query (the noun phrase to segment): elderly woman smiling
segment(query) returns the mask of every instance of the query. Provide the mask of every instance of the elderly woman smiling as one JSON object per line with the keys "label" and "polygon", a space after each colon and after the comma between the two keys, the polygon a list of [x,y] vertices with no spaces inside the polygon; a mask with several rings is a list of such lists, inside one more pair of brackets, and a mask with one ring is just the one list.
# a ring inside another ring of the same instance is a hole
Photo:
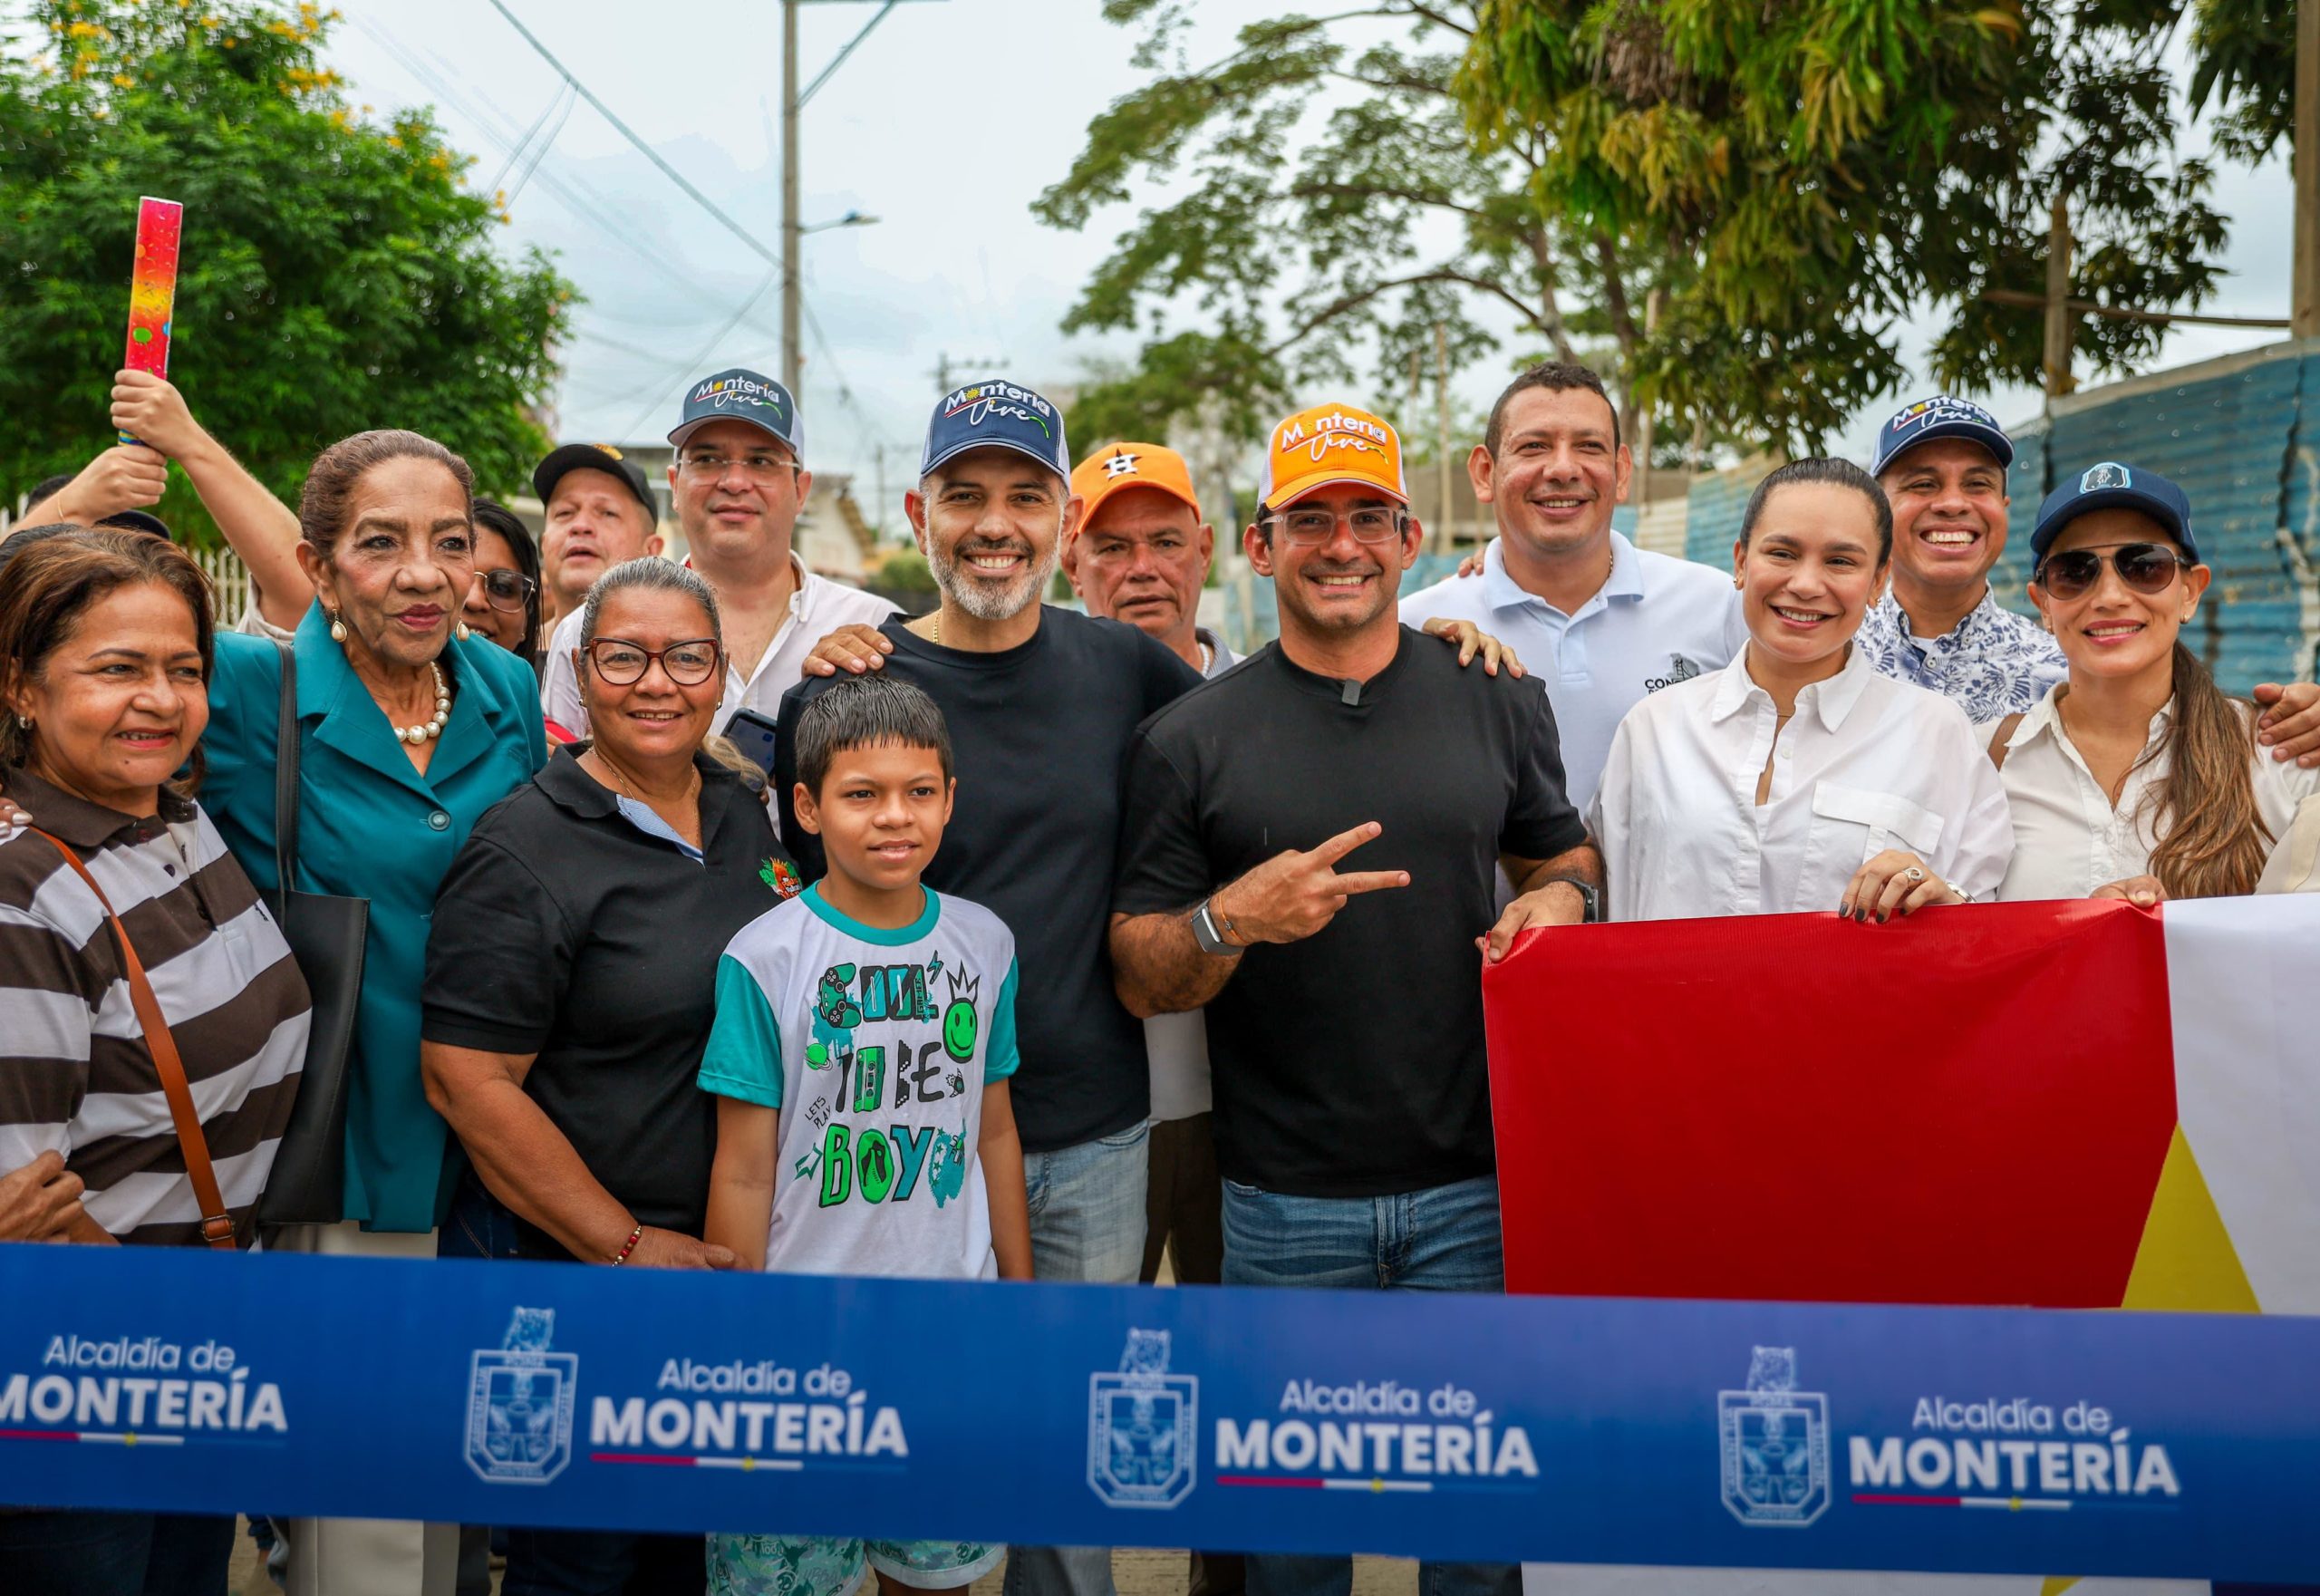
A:
{"label": "elderly woman smiling", "polygon": [[[713,1016],[716,964],[730,936],[801,885],[776,841],[766,804],[733,770],[701,752],[726,680],[717,605],[701,576],[667,560],[647,557],[617,566],[594,583],[581,615],[576,669],[594,741],[561,750],[531,782],[484,817],[445,883],[427,955],[423,1061],[430,1098],[450,1122],[491,1193],[515,1213],[521,1256],[634,1267],[730,1268],[733,1253],[701,1242],[715,1139],[715,1101],[695,1085]],[[701,1589],[700,1538],[519,1529],[510,1532],[508,1589],[530,1592]]]}

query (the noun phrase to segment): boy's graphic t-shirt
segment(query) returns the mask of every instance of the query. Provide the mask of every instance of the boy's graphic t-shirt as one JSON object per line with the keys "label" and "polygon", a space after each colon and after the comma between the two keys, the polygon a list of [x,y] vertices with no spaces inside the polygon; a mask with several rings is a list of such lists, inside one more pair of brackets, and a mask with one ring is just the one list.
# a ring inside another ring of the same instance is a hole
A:
{"label": "boy's graphic t-shirt", "polygon": [[861,924],[830,905],[816,885],[760,916],[733,937],[718,966],[714,1021],[699,1077],[703,1090],[781,1110],[767,1269],[793,1272],[965,1279],[996,1278],[988,1201],[977,1152],[982,1090],[1018,1069],[1014,1001],[1018,983],[1012,935],[996,914],[976,904],[925,889],[925,910],[913,925],[889,931]]}

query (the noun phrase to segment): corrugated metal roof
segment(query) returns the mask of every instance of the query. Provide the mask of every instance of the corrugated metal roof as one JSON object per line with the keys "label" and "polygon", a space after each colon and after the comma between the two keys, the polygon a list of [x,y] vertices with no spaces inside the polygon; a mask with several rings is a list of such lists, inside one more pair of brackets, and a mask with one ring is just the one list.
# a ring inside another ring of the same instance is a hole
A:
{"label": "corrugated metal roof", "polygon": [[2200,556],[2215,570],[2214,583],[2186,643],[2207,662],[2227,691],[2242,693],[2260,681],[2311,680],[2320,658],[2320,593],[2314,588],[2314,566],[2320,559],[2320,341],[2281,344],[2083,392],[2055,403],[2050,415],[2010,430],[2017,451],[2010,475],[2013,531],[1994,580],[2011,606],[2020,608],[2037,504],[2053,487],[2100,462],[2115,461],[2164,474],[2190,498]]}

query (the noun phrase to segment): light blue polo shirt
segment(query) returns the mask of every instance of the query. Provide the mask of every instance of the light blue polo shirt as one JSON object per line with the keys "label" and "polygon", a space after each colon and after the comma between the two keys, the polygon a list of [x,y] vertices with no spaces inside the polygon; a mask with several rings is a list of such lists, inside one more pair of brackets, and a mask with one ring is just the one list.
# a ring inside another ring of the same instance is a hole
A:
{"label": "light blue polo shirt", "polygon": [[1504,567],[1502,538],[1491,542],[1480,576],[1451,577],[1401,599],[1400,620],[1414,627],[1437,616],[1467,620],[1510,646],[1546,688],[1560,735],[1567,794],[1583,814],[1594,796],[1618,723],[1648,692],[1721,669],[1738,653],[1748,635],[1729,572],[1638,548],[1614,530],[1612,568],[1602,588],[1569,616],[1516,585]]}

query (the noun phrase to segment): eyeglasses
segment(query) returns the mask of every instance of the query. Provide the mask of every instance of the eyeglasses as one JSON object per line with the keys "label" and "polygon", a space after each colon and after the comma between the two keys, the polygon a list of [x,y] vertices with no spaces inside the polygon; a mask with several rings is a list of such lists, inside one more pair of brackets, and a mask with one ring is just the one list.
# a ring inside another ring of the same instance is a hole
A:
{"label": "eyeglasses", "polygon": [[587,655],[598,677],[609,685],[631,685],[642,680],[657,660],[671,681],[680,686],[694,686],[709,681],[719,670],[722,651],[712,638],[679,642],[659,650],[651,650],[624,639],[598,638],[590,643]]}
{"label": "eyeglasses", "polygon": [[1406,511],[1392,508],[1365,508],[1343,514],[1318,508],[1294,510],[1265,518],[1281,528],[1285,542],[1295,547],[1317,546],[1329,540],[1340,520],[1348,526],[1357,542],[1378,545],[1399,537],[1406,522]]}
{"label": "eyeglasses", "polygon": [[500,569],[480,573],[478,579],[491,608],[508,613],[520,613],[526,608],[536,588],[536,582],[517,571]]}
{"label": "eyeglasses", "polygon": [[688,451],[679,458],[681,474],[695,481],[712,482],[724,477],[737,462],[747,475],[754,480],[769,481],[798,468],[796,460],[786,454],[768,450],[750,450],[737,459],[716,451]]}
{"label": "eyeglasses", "polygon": [[2176,579],[2178,571],[2195,563],[2163,545],[2140,542],[2072,550],[2049,556],[2034,575],[2034,580],[2055,599],[2073,600],[2083,595],[2098,585],[2106,560],[2128,588],[2146,595],[2165,592]]}

